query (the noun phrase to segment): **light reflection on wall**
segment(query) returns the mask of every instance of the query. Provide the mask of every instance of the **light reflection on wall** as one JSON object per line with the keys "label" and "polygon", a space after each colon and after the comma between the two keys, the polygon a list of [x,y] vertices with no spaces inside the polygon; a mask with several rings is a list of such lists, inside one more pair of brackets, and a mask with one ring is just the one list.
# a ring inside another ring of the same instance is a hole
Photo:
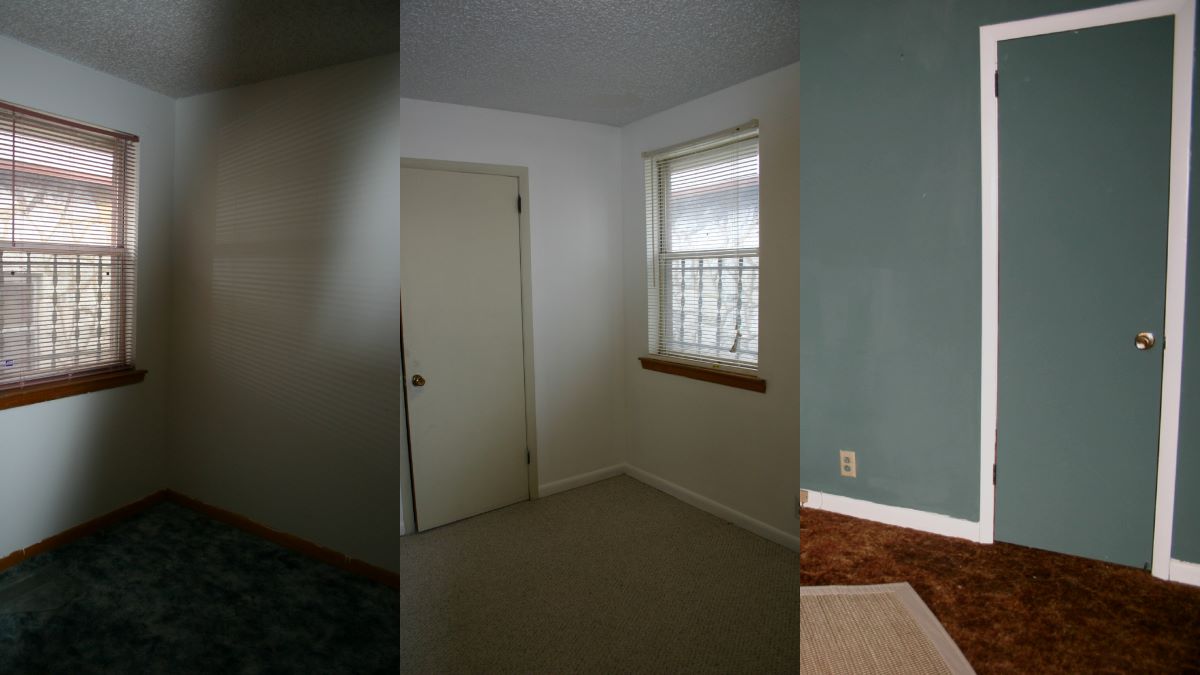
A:
{"label": "light reflection on wall", "polygon": [[190,221],[176,248],[197,284],[176,288],[176,297],[188,306],[175,308],[181,335],[176,373],[183,402],[173,424],[184,489],[265,523],[375,564],[397,568],[401,395],[398,264],[399,247],[398,204],[399,154],[391,139],[395,98],[386,61],[372,60],[230,91],[217,98],[193,103],[187,124],[195,124],[207,156],[203,159],[182,158],[200,166],[187,190]]}
{"label": "light reflection on wall", "polygon": [[[220,129],[214,251],[212,266],[212,354],[215,367],[232,383],[255,390],[303,424],[320,424],[367,443],[380,436],[395,439],[400,371],[396,346],[364,344],[355,328],[359,317],[371,319],[376,311],[398,315],[398,302],[385,302],[396,295],[398,288],[373,288],[350,269],[332,263],[339,239],[349,233],[345,217],[357,193],[354,166],[357,153],[368,148],[384,111],[378,100],[325,94],[282,99],[255,110]],[[391,419],[381,425],[390,409]]]}

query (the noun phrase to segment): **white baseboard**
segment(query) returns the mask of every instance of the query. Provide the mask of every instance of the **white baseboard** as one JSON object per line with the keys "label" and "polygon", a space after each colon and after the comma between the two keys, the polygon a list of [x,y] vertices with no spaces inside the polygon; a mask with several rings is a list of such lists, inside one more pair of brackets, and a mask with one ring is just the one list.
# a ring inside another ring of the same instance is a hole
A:
{"label": "white baseboard", "polygon": [[819,509],[891,525],[899,526],[941,535],[966,539],[972,541],[979,541],[980,531],[979,523],[956,518],[950,516],[903,507],[892,506],[836,495],[807,490],[808,498],[805,508]]}
{"label": "white baseboard", "polygon": [[1171,559],[1169,566],[1169,580],[1195,586],[1200,586],[1200,564],[1175,559]]}
{"label": "white baseboard", "polygon": [[625,465],[624,470],[627,475],[671,495],[684,502],[793,550],[799,550],[799,535],[783,531],[653,474],[631,465]]}
{"label": "white baseboard", "polygon": [[625,473],[625,464],[617,464],[563,479],[538,485],[538,496],[543,497],[579,487]]}

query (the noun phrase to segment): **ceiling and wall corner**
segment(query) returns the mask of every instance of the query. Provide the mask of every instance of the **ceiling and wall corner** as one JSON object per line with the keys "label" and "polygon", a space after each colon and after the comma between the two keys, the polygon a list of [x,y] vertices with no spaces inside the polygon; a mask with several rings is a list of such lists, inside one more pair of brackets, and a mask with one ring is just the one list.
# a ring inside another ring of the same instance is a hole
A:
{"label": "ceiling and wall corner", "polygon": [[[653,127],[661,137],[673,122],[697,126],[697,136],[744,120],[727,118],[725,104],[707,116],[724,122],[708,129],[690,112],[706,105],[695,101],[722,90],[726,100],[747,87],[770,88],[788,79],[798,56],[799,3],[756,0],[735,3],[687,0],[669,2],[541,3],[530,0],[485,4],[454,0],[404,0],[401,11],[402,154],[406,156],[529,166],[534,236],[534,310],[538,384],[539,464],[541,485],[569,483],[600,474],[649,441],[630,427],[629,363],[637,363],[622,337],[627,329],[625,284],[644,281],[644,269],[624,252],[635,219],[623,218],[622,160],[631,123],[663,113],[665,121]],[[693,461],[687,469],[648,452],[644,458],[662,481],[698,490],[728,508],[784,532],[793,530],[791,506],[798,479],[795,434],[781,429],[794,417],[795,379],[782,374],[796,359],[778,358],[780,391],[751,408],[771,419],[770,429],[733,478],[722,483],[717,464]],[[691,448],[693,458],[718,456],[727,446],[712,436]],[[725,392],[700,389],[690,398],[719,406]],[[796,146],[794,135],[776,128],[769,134],[779,148]],[[794,109],[757,99],[748,107],[781,109],[794,128]],[[773,335],[794,337],[789,319]],[[586,141],[595,143],[581,155],[572,148]],[[781,476],[765,488],[762,475]],[[636,170],[640,205],[640,154]],[[770,495],[746,496],[757,489]]]}
{"label": "ceiling and wall corner", "polygon": [[[154,3],[131,0],[0,4],[0,99],[141,136],[137,363],[151,372],[141,384],[1,412],[17,436],[1,441],[7,460],[0,471],[4,511],[21,516],[0,520],[0,557],[167,486],[380,566],[397,569],[397,501],[399,401],[399,283],[390,254],[398,248],[396,115],[397,3],[319,3]],[[382,16],[376,35],[391,35],[382,56],[365,59],[354,39],[377,8]],[[216,394],[193,374],[216,360],[209,374],[237,378]],[[253,19],[273,8],[284,28],[256,30]],[[168,31],[144,46],[138,31]],[[172,100],[195,87],[220,91]],[[57,37],[44,27],[60,19],[66,26]],[[322,31],[334,36],[327,44],[305,36]],[[36,39],[54,40],[48,51],[29,44]],[[213,319],[192,327],[178,317]],[[171,36],[189,43],[172,52]],[[230,323],[260,319],[257,328]],[[137,24],[133,29],[119,25],[123,16]],[[359,16],[334,16],[347,8]]]}
{"label": "ceiling and wall corner", "polygon": [[773,0],[714,2],[710,0],[671,0],[666,2],[569,0],[549,3],[538,0],[480,3],[469,0],[405,0],[401,7],[401,90],[406,97],[621,126],[798,61],[801,2]]}
{"label": "ceiling and wall corner", "polygon": [[395,52],[399,46],[399,0],[256,0],[249,2],[234,0],[105,0],[5,0],[0,6],[0,33],[31,45],[174,98],[214,91]]}
{"label": "ceiling and wall corner", "polygon": [[[771,0],[584,3],[573,0],[546,7],[531,0],[491,3],[365,0],[351,3],[209,0],[157,4],[147,0],[56,0],[50,3],[10,0],[0,7],[0,33],[117,77],[175,97],[176,140],[212,138],[212,133],[197,133],[189,115],[217,119],[205,105],[235,96],[225,89],[266,79],[273,82],[235,92],[239,100],[302,81],[277,83],[279,76],[398,50],[401,154],[530,166],[534,218],[550,223],[533,242],[538,378],[553,372],[561,390],[539,380],[539,427],[543,481],[568,478],[617,463],[630,444],[625,361],[623,287],[631,269],[623,253],[621,126],[795,63],[800,3]],[[600,310],[593,321],[569,323],[581,298]],[[106,87],[108,76],[92,71],[80,88],[85,91]],[[770,521],[759,503],[732,505]],[[174,196],[180,215],[195,201],[182,192]],[[657,468],[665,479],[694,484],[665,466]],[[220,478],[210,467],[196,470],[195,481]],[[286,522],[288,518],[258,509],[265,521]],[[206,232],[180,221],[172,232]],[[340,542],[344,548],[371,548],[366,541]],[[338,517],[330,515],[318,529],[332,530]],[[171,273],[176,291],[188,280]],[[217,90],[224,93],[190,98],[192,94]],[[434,137],[454,139],[434,148]],[[543,115],[535,119],[505,109]],[[184,173],[176,166],[176,188]],[[472,109],[435,101],[470,104]]]}

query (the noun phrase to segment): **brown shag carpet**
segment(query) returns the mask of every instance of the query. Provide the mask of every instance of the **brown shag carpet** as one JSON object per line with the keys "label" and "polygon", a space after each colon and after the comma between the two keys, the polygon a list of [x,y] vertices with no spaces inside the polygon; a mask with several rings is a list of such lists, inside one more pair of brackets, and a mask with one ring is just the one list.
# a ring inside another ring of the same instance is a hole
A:
{"label": "brown shag carpet", "polygon": [[985,545],[862,520],[828,512],[805,509],[801,519],[801,585],[837,585],[909,582],[945,627],[978,673],[1200,673],[1200,588],[1155,579],[1143,570],[1001,543]]}

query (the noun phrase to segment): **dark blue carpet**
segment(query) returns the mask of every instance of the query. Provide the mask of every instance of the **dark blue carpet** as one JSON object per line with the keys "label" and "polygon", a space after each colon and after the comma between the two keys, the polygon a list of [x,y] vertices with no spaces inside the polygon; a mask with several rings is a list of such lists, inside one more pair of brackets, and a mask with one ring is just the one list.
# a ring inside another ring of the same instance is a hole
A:
{"label": "dark blue carpet", "polygon": [[301,555],[175,504],[163,503],[125,521],[0,573],[0,673],[396,673],[399,669],[399,592]]}

